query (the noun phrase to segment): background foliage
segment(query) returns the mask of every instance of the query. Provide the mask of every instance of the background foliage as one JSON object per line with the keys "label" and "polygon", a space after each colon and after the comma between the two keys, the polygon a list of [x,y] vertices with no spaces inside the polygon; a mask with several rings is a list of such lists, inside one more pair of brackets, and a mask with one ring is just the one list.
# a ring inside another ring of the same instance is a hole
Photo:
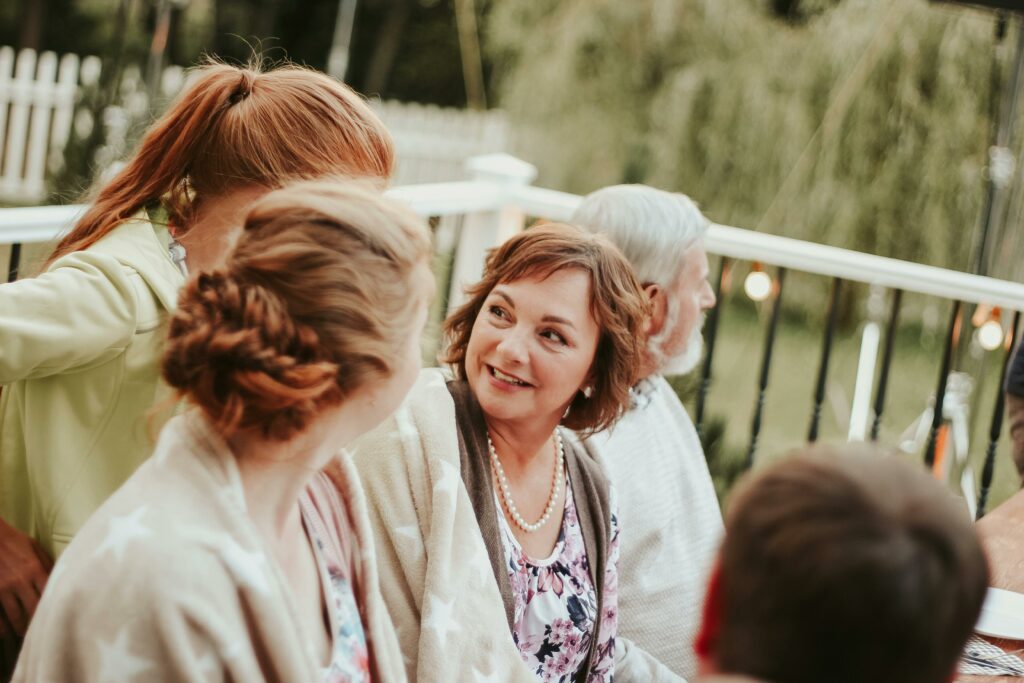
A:
{"label": "background foliage", "polygon": [[[646,182],[692,194],[716,221],[932,264],[967,270],[972,237],[982,205],[989,121],[990,75],[995,47],[993,15],[915,0],[857,0],[793,3],[779,15],[755,0],[671,2],[656,0],[539,0],[496,4],[489,23],[488,40],[497,61],[503,106],[530,129],[525,155],[541,165],[546,183],[579,193],[612,182]],[[1018,266],[1005,260],[994,263],[998,275],[1018,276]]]}
{"label": "background foliage", "polygon": [[[984,199],[986,154],[991,134],[990,94],[1005,78],[1015,33],[997,44],[994,13],[919,0],[476,0],[488,102],[507,110],[519,132],[519,153],[541,167],[540,184],[580,192],[615,182],[645,182],[691,194],[715,221],[958,269],[968,269]],[[453,0],[358,0],[347,81],[367,95],[456,106],[466,103]],[[325,68],[339,0],[176,0],[166,61],[187,67],[208,53],[243,61],[256,50],[272,60],[284,58]],[[156,0],[19,0],[0,7],[0,43],[102,56],[109,75],[122,63],[145,63],[156,16]],[[992,234],[994,247],[985,270],[1000,277],[1020,277],[1018,230],[1024,199],[1017,181]]]}

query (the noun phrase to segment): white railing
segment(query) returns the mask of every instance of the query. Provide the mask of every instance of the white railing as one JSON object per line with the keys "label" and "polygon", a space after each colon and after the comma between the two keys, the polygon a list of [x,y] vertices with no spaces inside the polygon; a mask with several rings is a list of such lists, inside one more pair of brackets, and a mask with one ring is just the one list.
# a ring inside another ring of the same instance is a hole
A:
{"label": "white railing", "polygon": [[[389,189],[389,195],[411,205],[420,215],[436,218],[435,236],[438,253],[449,255],[454,251],[447,302],[450,309],[461,301],[464,286],[478,280],[486,251],[525,226],[531,217],[565,222],[581,201],[580,196],[531,186],[537,170],[532,165],[503,153],[474,157],[466,165],[470,181],[406,185]],[[1024,284],[970,274],[722,225],[712,225],[705,239],[706,251],[733,259],[753,261],[834,278],[853,281],[960,302],[997,306],[1004,311],[1024,311]],[[0,209],[0,244],[50,242],[70,227],[84,209],[83,205]],[[866,439],[882,333],[878,320],[868,320],[863,328],[853,396],[848,408],[849,439]],[[945,399],[942,414],[955,422],[966,415],[957,392],[949,388],[940,390]],[[970,508],[974,505],[976,485],[972,468],[965,465],[961,485]],[[953,429],[957,458],[966,457],[966,431]],[[988,494],[994,441],[989,450],[981,500]],[[820,414],[822,393],[819,387],[813,410],[815,422]],[[754,452],[760,422],[757,418],[752,434],[750,452]],[[930,416],[919,422],[918,437],[926,434]],[[827,376],[825,359],[819,369],[819,383]],[[888,361],[883,361],[880,386],[884,386]],[[1008,354],[1011,335],[1003,337],[1003,352]],[[759,417],[764,395],[764,385],[755,411]],[[952,323],[946,338],[955,337],[958,327]],[[948,352],[940,375],[948,376]],[[887,339],[895,334],[894,322],[890,322]],[[702,384],[704,393],[711,376],[707,373]],[[767,339],[774,337],[774,323],[770,324]],[[765,358],[770,358],[770,342],[766,347]],[[994,413],[1001,416],[1001,406]]]}
{"label": "white railing", "polygon": [[[478,278],[485,251],[524,226],[527,217],[566,221],[581,200],[580,196],[531,186],[535,171],[532,165],[507,155],[498,154],[472,158],[466,167],[472,179],[468,181],[400,186],[389,190],[389,194],[408,203],[423,216],[464,216],[451,293]],[[716,224],[709,231],[705,241],[707,252],[791,269],[972,303],[984,303],[1011,310],[1024,310],[1024,284],[987,277]],[[50,242],[70,227],[83,208],[79,205],[0,209],[0,244]]]}

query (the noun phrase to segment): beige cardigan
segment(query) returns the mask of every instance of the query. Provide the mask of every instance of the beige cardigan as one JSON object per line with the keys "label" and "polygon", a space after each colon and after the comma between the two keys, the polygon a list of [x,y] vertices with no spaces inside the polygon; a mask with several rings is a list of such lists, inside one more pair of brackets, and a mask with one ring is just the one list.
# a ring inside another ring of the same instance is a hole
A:
{"label": "beige cardigan", "polygon": [[353,460],[366,490],[380,568],[382,589],[397,629],[410,680],[420,683],[489,682],[536,683],[537,679],[522,661],[511,635],[503,599],[467,488],[461,476],[460,450],[454,403],[441,370],[425,369],[401,408],[387,421],[353,445]]}
{"label": "beige cardigan", "polygon": [[[193,411],[173,419],[162,433],[154,455],[91,517],[58,561],[30,629],[13,680],[19,682],[52,681],[142,683],[165,681],[321,681],[320,665],[309,648],[283,575],[264,547],[247,513],[237,465],[224,442],[203,417]],[[305,515],[336,535],[330,540],[359,550],[352,553],[355,588],[368,641],[374,682],[406,680],[393,628],[381,598],[362,491],[348,461],[340,458],[330,476],[318,472],[301,501]]]}
{"label": "beige cardigan", "polygon": [[[436,682],[536,683],[536,677],[523,662],[512,638],[506,604],[473,502],[480,497],[480,490],[470,491],[465,485],[456,405],[443,370],[425,368],[400,409],[382,425],[353,445],[353,460],[366,491],[379,563],[382,589],[397,630],[410,679],[422,683]],[[647,653],[626,640],[616,651],[615,681],[625,683],[686,683]],[[599,476],[591,473],[585,478],[593,483]],[[576,482],[584,479],[577,470]]]}

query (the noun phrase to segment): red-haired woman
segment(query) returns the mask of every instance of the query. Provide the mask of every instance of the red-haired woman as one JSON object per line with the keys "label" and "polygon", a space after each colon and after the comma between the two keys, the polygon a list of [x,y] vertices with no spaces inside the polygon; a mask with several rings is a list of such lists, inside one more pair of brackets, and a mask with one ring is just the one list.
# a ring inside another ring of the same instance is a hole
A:
{"label": "red-haired woman", "polygon": [[627,644],[616,641],[618,525],[613,492],[596,462],[580,447],[571,430],[591,432],[608,428],[621,414],[638,375],[646,299],[627,261],[609,241],[570,226],[550,225],[528,229],[497,248],[488,256],[482,280],[468,290],[468,299],[445,323],[448,347],[445,359],[456,375],[448,382],[437,369],[425,371],[406,404],[386,423],[355,446],[355,460],[365,486],[375,527],[384,595],[400,633],[411,676],[421,683],[482,680],[608,683]]}
{"label": "red-haired woman", "polygon": [[[167,316],[173,310],[185,268],[198,271],[218,262],[240,227],[245,212],[259,196],[290,181],[332,175],[388,179],[394,155],[389,133],[364,101],[345,86],[320,73],[292,66],[266,72],[214,63],[194,70],[190,86],[148,131],[123,169],[97,191],[87,211],[56,247],[40,276],[0,286],[0,487],[0,518],[38,541],[46,555],[57,557],[90,514],[144,461],[152,449],[146,415],[170,393],[159,380],[158,362]],[[23,572],[36,560],[25,540],[0,521],[0,646],[10,644],[9,632],[22,633],[35,603],[41,580]],[[166,227],[150,218],[152,209],[167,215],[173,242]],[[148,426],[156,429],[170,416],[167,408]],[[3,669],[4,647],[0,647],[0,675]]]}
{"label": "red-haired woman", "polygon": [[297,681],[356,682],[405,680],[401,655],[380,593],[362,491],[341,448],[390,414],[408,392],[420,367],[419,340],[433,286],[428,264],[429,238],[425,222],[366,188],[323,181],[302,183],[271,193],[253,206],[237,246],[222,268],[189,279],[170,323],[162,369],[164,378],[193,408],[166,424],[154,453],[88,521],[58,561],[27,637],[14,681]]}

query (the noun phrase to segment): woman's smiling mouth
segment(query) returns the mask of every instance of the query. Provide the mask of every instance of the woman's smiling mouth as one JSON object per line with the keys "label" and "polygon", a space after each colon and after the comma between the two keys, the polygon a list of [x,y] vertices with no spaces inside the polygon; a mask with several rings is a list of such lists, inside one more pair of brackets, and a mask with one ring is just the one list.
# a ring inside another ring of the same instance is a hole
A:
{"label": "woman's smiling mouth", "polygon": [[491,365],[486,365],[487,368],[492,377],[504,383],[519,387],[531,387],[532,385],[510,374],[506,373]]}

